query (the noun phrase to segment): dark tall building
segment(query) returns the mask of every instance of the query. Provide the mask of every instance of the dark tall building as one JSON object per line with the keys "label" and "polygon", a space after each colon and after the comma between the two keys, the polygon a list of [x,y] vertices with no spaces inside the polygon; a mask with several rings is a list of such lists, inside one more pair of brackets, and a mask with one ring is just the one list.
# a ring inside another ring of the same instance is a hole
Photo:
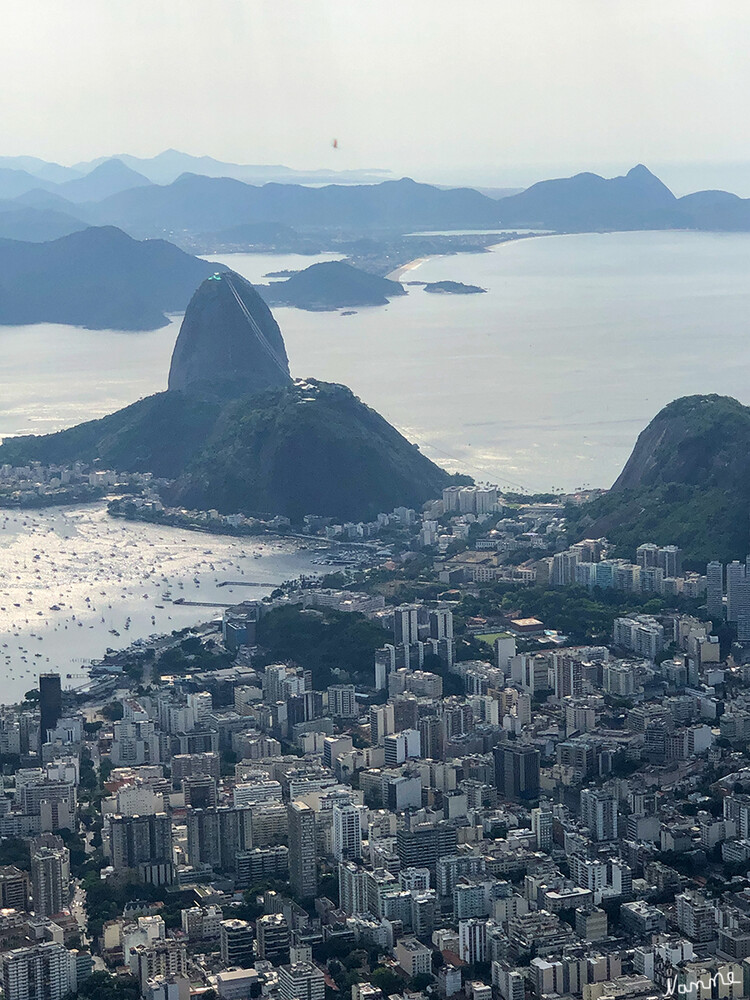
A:
{"label": "dark tall building", "polygon": [[238,854],[252,848],[252,812],[246,809],[222,806],[203,809],[199,808],[190,808],[187,812],[187,836],[188,856],[191,865],[210,864],[215,870],[230,873],[235,872]]}
{"label": "dark tall building", "polygon": [[539,797],[540,755],[538,750],[528,745],[513,743],[507,743],[494,748],[495,770],[495,781],[499,794],[506,799],[523,800],[531,800]]}
{"label": "dark tall building", "polygon": [[423,758],[441,759],[442,755],[442,733],[441,720],[435,715],[419,718],[418,727],[420,734],[421,749]]}
{"label": "dark tall building", "polygon": [[137,869],[145,881],[155,884],[165,884],[172,881],[172,830],[170,817],[165,812],[151,815],[135,816],[113,815],[110,821],[110,850],[113,867],[117,870],[126,869]]}
{"label": "dark tall building", "polygon": [[289,829],[289,881],[294,892],[299,898],[311,898],[317,894],[317,871],[315,817],[314,811],[303,802],[292,802],[287,806]]}
{"label": "dark tall building", "polygon": [[22,911],[29,909],[29,878],[28,873],[13,866],[0,867],[0,909],[10,908]]}
{"label": "dark tall building", "polygon": [[39,675],[40,709],[40,746],[47,742],[47,731],[56,727],[62,712],[61,685],[60,675],[55,673],[45,673]]}
{"label": "dark tall building", "polygon": [[429,869],[434,880],[437,860],[444,855],[454,854],[457,849],[457,831],[455,827],[445,822],[441,821],[436,824],[419,824],[410,829],[398,829],[396,839],[396,852],[400,860],[402,869],[413,867],[425,867]]}

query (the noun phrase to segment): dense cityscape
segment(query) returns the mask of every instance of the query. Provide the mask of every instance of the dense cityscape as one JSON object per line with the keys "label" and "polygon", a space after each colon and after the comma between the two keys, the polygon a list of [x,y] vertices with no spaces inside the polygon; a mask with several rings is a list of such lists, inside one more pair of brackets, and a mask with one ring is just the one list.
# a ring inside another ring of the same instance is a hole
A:
{"label": "dense cityscape", "polygon": [[[345,540],[348,558],[331,549],[328,575],[285,584],[266,599],[222,608],[215,620],[103,656],[82,688],[62,690],[60,674],[44,673],[21,705],[5,706],[0,721],[4,795],[0,801],[0,926],[4,1000],[27,1000],[43,981],[45,997],[248,998],[376,1000],[465,994],[474,999],[646,997],[694,991],[703,998],[745,996],[750,970],[750,768],[746,747],[750,724],[750,580],[744,563],[709,563],[705,573],[684,571],[679,547],[641,543],[632,561],[611,557],[606,538],[566,542],[566,498],[518,498],[491,486],[450,487],[419,511],[402,507],[365,524],[306,517],[298,529],[321,539]],[[72,480],[111,487],[113,475],[56,471],[51,488]],[[572,636],[559,597],[576,595],[577,633]],[[50,481],[50,475],[6,469],[4,482]],[[147,495],[128,502],[158,510]]]}
{"label": "dense cityscape", "polygon": [[65,0],[7,4],[0,44],[0,341],[0,1000],[750,1000],[750,118],[750,8],[739,0],[564,0],[377,0]]}

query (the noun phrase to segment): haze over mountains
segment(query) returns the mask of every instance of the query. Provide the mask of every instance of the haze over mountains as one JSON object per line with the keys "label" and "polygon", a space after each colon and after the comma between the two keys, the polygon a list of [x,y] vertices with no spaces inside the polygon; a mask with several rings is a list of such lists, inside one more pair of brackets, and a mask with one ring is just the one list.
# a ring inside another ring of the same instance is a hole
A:
{"label": "haze over mountains", "polygon": [[363,177],[358,173],[295,172],[287,168],[240,166],[169,151],[145,161],[125,155],[67,168],[26,157],[0,157],[0,232],[30,239],[54,238],[64,234],[65,226],[115,225],[138,238],[169,235],[182,241],[210,233],[218,240],[247,226],[282,226],[303,232],[402,233],[414,230],[524,228],[574,232],[610,230],[683,228],[750,231],[750,201],[722,191],[703,191],[678,198],[642,164],[622,176],[608,179],[589,173],[541,182],[517,194],[497,199],[470,188],[441,188],[404,178],[394,181],[377,172]]}

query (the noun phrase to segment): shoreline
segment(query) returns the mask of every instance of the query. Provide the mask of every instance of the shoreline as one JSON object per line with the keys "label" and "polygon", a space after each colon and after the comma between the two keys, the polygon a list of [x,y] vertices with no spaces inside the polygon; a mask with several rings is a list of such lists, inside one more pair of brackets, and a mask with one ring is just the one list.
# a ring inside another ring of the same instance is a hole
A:
{"label": "shoreline", "polygon": [[437,254],[432,256],[418,257],[396,268],[385,275],[386,279],[394,281],[400,281],[402,275],[407,273],[417,268],[430,260],[445,256],[445,254]]}
{"label": "shoreline", "polygon": [[[403,275],[419,267],[423,264],[442,257],[455,256],[465,253],[477,252],[457,250],[453,253],[434,254],[415,258],[395,268],[384,276],[387,280],[400,281]],[[532,238],[553,235],[571,235],[563,233],[543,233],[521,233],[488,245],[484,248],[484,252],[491,252],[499,247]]]}

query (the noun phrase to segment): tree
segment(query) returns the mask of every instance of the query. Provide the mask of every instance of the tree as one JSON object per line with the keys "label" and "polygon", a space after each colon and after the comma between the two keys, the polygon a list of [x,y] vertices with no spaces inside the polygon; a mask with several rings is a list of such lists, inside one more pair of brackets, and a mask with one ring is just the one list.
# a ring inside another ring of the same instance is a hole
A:
{"label": "tree", "polygon": [[140,993],[138,981],[131,975],[121,976],[115,976],[105,971],[97,971],[79,985],[77,993],[78,1000],[138,1000]]}
{"label": "tree", "polygon": [[22,839],[17,837],[6,837],[0,840],[0,866],[14,866],[22,870],[31,871],[29,844]]}
{"label": "tree", "polygon": [[401,992],[404,984],[403,980],[390,969],[383,966],[380,966],[372,972],[370,979],[373,985],[377,986],[386,997]]}
{"label": "tree", "polygon": [[434,979],[432,975],[425,973],[421,973],[411,978],[409,985],[410,988],[416,992],[421,992],[428,986],[433,983]]}

